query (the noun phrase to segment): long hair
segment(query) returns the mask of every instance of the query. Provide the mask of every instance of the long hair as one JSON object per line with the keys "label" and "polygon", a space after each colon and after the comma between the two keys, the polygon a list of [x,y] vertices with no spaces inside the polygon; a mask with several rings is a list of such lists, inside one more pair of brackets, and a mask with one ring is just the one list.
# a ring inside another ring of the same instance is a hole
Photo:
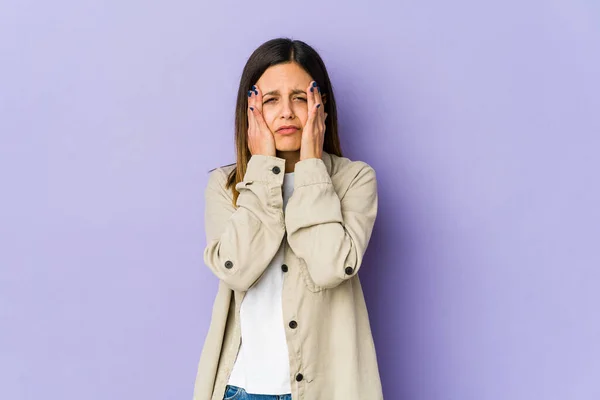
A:
{"label": "long hair", "polygon": [[338,133],[338,128],[336,103],[331,82],[322,58],[312,47],[302,41],[285,38],[276,38],[268,41],[259,46],[250,56],[243,70],[238,91],[235,115],[235,129],[236,167],[232,170],[227,179],[226,188],[233,191],[233,205],[237,208],[237,200],[239,193],[235,187],[244,177],[251,154],[248,145],[248,98],[247,93],[269,67],[280,64],[294,62],[303,68],[320,87],[322,95],[326,95],[327,100],[323,105],[327,117],[325,121],[326,131],[324,138],[323,151],[342,157],[342,153]]}

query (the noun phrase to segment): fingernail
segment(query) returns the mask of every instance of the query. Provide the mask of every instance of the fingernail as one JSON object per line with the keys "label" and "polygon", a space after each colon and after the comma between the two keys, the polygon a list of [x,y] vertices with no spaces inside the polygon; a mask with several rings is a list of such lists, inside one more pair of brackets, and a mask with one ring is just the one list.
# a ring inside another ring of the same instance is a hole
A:
{"label": "fingernail", "polygon": [[255,94],[258,95],[258,91],[256,90],[255,89]]}
{"label": "fingernail", "polygon": [[252,93],[252,91],[248,91],[248,97],[251,97]]}
{"label": "fingernail", "polygon": [[252,87],[253,90],[256,90],[256,86],[254,84]]}
{"label": "fingernail", "polygon": [[318,104],[317,103],[316,108],[319,108],[321,105],[322,104]]}
{"label": "fingernail", "polygon": [[252,106],[250,108],[249,106],[250,110],[252,110],[253,112],[254,108]]}
{"label": "fingernail", "polygon": [[317,85],[316,81],[314,81],[312,85],[312,87],[316,87]]}
{"label": "fingernail", "polygon": [[312,88],[311,86],[310,91],[313,92],[313,87]]}

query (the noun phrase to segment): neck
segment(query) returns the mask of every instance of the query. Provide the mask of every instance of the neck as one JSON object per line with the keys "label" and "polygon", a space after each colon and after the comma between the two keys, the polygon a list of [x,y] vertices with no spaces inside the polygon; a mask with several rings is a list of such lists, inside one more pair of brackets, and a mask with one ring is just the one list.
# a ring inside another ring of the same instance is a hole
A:
{"label": "neck", "polygon": [[277,151],[276,157],[285,159],[285,173],[286,173],[294,172],[296,162],[298,162],[300,158],[300,150],[296,150],[298,151]]}

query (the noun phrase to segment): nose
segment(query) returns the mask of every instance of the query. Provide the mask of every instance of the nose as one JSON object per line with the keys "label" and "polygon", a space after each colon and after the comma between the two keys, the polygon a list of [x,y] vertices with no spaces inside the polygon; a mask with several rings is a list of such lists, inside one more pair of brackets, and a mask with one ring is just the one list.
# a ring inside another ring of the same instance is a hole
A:
{"label": "nose", "polygon": [[285,119],[293,119],[295,116],[293,110],[291,106],[292,102],[288,99],[282,100],[282,104],[281,117]]}

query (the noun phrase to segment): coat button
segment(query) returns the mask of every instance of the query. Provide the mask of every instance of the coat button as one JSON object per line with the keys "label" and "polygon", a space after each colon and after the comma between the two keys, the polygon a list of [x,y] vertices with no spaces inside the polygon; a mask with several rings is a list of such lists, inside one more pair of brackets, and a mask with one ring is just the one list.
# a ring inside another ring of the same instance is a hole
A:
{"label": "coat button", "polygon": [[349,266],[345,268],[345,272],[347,275],[351,275],[354,271],[352,267]]}
{"label": "coat button", "polygon": [[297,374],[295,379],[299,382],[303,380],[303,375],[300,373]]}
{"label": "coat button", "polygon": [[272,172],[275,174],[279,174],[280,172],[280,168],[277,166],[276,166],[272,168]]}
{"label": "coat button", "polygon": [[228,260],[228,261],[225,262],[225,268],[230,269],[233,267],[233,263],[232,262]]}
{"label": "coat button", "polygon": [[289,327],[293,329],[296,329],[298,324],[297,323],[295,320],[293,320],[289,322]]}
{"label": "coat button", "polygon": [[285,264],[284,263],[281,267],[282,271],[284,272],[288,272],[288,266]]}

